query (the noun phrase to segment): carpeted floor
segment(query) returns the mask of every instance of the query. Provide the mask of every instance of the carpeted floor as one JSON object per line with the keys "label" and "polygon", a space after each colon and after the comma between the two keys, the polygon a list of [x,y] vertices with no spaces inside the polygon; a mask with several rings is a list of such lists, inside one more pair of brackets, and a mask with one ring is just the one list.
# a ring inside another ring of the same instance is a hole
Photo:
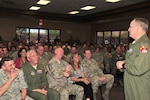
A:
{"label": "carpeted floor", "polygon": [[[111,90],[110,95],[110,99],[108,100],[125,100],[124,95],[124,91],[122,86],[118,85],[119,86],[113,86],[113,88]],[[102,100],[101,96],[100,87],[97,94],[97,100]],[[68,100],[75,100],[75,96],[70,96],[70,99]],[[101,89],[102,91],[103,92],[104,92],[105,86],[104,84]],[[84,98],[83,100],[85,100]]]}
{"label": "carpeted floor", "polygon": [[[124,91],[122,86],[118,85],[119,86],[113,86],[112,90],[111,88],[110,96],[110,100],[125,100],[124,95]],[[99,100],[103,100],[101,99],[100,88],[97,94],[97,99]],[[104,91],[105,87],[106,86],[102,86],[102,93]]]}

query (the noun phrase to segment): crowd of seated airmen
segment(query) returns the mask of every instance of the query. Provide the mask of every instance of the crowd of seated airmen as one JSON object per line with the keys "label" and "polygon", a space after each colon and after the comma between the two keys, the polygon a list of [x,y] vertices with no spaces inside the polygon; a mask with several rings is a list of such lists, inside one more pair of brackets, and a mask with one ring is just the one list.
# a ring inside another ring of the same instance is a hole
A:
{"label": "crowd of seated airmen", "polygon": [[[27,92],[26,94],[29,96],[26,100],[30,100],[32,98],[36,100],[44,100],[49,100],[50,96],[48,97],[48,94],[53,96],[54,98],[50,100],[56,100],[64,98],[59,90],[53,87],[50,87],[50,85],[48,85],[52,80],[47,79],[46,74],[50,73],[49,69],[50,70],[47,66],[51,66],[50,63],[56,56],[56,52],[58,48],[62,48],[63,52],[61,60],[68,64],[72,66],[69,70],[69,76],[65,77],[65,73],[63,77],[67,78],[65,79],[69,79],[74,82],[71,84],[77,84],[82,86],[81,82],[87,85],[88,85],[90,81],[89,82],[82,79],[83,77],[88,78],[82,75],[81,73],[80,77],[74,76],[77,70],[75,67],[75,63],[71,63],[72,61],[76,61],[75,56],[78,56],[79,62],[77,63],[83,62],[85,62],[81,60],[85,60],[86,57],[85,52],[86,50],[90,50],[91,54],[91,59],[93,59],[97,64],[97,65],[102,72],[103,73],[109,74],[113,74],[114,77],[117,77],[112,72],[112,67],[114,67],[115,66],[110,66],[113,60],[112,61],[113,55],[117,53],[116,52],[115,48],[111,45],[110,44],[104,45],[97,44],[93,45],[88,45],[87,43],[83,43],[83,45],[72,44],[72,47],[68,44],[60,45],[62,43],[54,44],[56,45],[51,45],[39,43],[35,44],[25,45],[22,43],[15,43],[11,44],[9,41],[9,46],[4,44],[7,44],[5,43],[0,43],[0,61],[4,58],[3,64],[6,64],[5,60],[9,59],[7,58],[13,58],[7,61],[9,61],[14,64],[15,68],[15,72],[13,73],[10,72],[8,75],[11,81],[6,81],[6,89],[4,86],[4,91],[0,96],[3,97],[3,94],[7,93],[13,82],[17,80],[19,76],[20,70],[24,72],[25,82],[26,82],[28,87],[25,87]],[[116,48],[120,47],[120,52],[124,57],[127,47],[126,45],[126,47],[122,44],[120,44],[116,46]],[[91,95],[87,93],[85,93],[87,99],[85,100],[96,100],[95,96],[95,92]],[[40,87],[39,87],[34,84],[34,80],[37,80],[35,81],[36,85],[39,81],[44,81],[44,83],[38,83],[43,85],[44,86]],[[36,78],[32,76],[35,76],[37,74],[41,74],[42,73],[46,73],[44,74],[38,78]],[[9,70],[5,70],[5,66],[1,64],[1,70],[5,71]],[[38,93],[43,94],[41,95],[47,95],[45,98],[45,96],[41,99],[40,98]],[[30,65],[31,66],[33,67],[27,69],[31,69],[31,71],[27,71],[26,67]],[[104,95],[104,100],[108,100],[108,96]],[[28,75],[32,75],[29,77],[32,77],[34,78],[33,79],[29,79]],[[43,77],[43,76],[46,77],[46,80],[39,80],[44,78]],[[35,62],[34,58],[38,58],[37,62]],[[31,60],[29,55],[31,53],[31,58],[34,60]],[[44,67],[42,69],[36,65]],[[0,83],[1,87],[4,83],[1,83],[1,80]],[[22,100],[26,98],[21,96]],[[84,93],[85,91],[85,87],[83,87]],[[75,73],[71,74],[72,70]],[[95,84],[93,81],[91,85]],[[48,90],[49,86],[51,90]],[[13,99],[16,100],[20,100],[18,99]],[[58,55],[61,55],[58,53],[57,51]],[[18,70],[19,68],[19,72],[17,72]],[[98,92],[96,90],[94,90],[94,91]],[[73,93],[69,93],[69,95],[71,94]],[[33,52],[34,55],[32,55]],[[0,78],[2,78],[1,75]],[[59,93],[56,92],[59,91]]]}

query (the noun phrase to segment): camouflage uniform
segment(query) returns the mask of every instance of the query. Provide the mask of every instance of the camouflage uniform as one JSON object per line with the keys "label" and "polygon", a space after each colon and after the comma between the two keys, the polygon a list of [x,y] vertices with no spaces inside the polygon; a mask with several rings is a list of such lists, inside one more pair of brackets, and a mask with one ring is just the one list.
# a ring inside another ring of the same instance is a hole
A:
{"label": "camouflage uniform", "polygon": [[104,58],[102,54],[103,53],[100,53],[94,52],[92,56],[92,58],[96,60],[99,66],[102,70],[104,70],[104,66],[103,62]]}
{"label": "camouflage uniform", "polygon": [[[98,90],[98,87],[102,85],[102,84],[106,84],[106,88],[104,94],[103,92],[103,97],[105,100],[109,100],[109,94],[110,90],[112,87],[114,81],[114,77],[110,74],[104,74],[100,68],[99,67],[96,61],[93,59],[88,60],[84,58],[81,62],[82,67],[83,65],[84,72],[86,76],[90,81],[92,84],[93,91],[94,95],[94,100],[96,100],[96,94]],[[99,78],[102,77],[103,76],[107,79],[103,82],[100,82]]]}
{"label": "camouflage uniform", "polygon": [[112,54],[107,52],[103,53],[104,60],[104,64],[106,73],[110,73],[110,60],[112,56]]}
{"label": "camouflage uniform", "polygon": [[[21,100],[21,95],[20,90],[24,89],[22,88],[27,88],[27,85],[24,79],[24,76],[22,71],[20,70],[18,70],[19,74],[19,76],[13,81],[11,85],[8,89],[0,98],[0,100]],[[8,77],[6,73],[1,69],[0,70],[0,86],[1,86],[7,82],[9,78]]]}
{"label": "camouflage uniform", "polygon": [[67,66],[69,65],[66,61],[62,60],[57,60],[54,58],[52,58],[49,62],[47,67],[48,71],[47,78],[48,76],[49,87],[54,89],[60,92],[61,98],[61,100],[69,100],[69,95],[71,94],[76,95],[76,100],[82,100],[84,92],[83,89],[84,88],[78,85],[73,84],[69,84],[68,81],[68,77],[67,79],[64,75],[63,77],[63,73],[66,67]]}
{"label": "camouflage uniform", "polygon": [[52,52],[44,52],[44,55],[46,55],[48,59],[48,62],[51,58],[52,60],[53,54]]}
{"label": "camouflage uniform", "polygon": [[46,69],[46,65],[47,65],[49,60],[47,55],[43,54],[42,57],[39,58],[39,63],[43,65],[41,66],[44,66],[45,70],[48,70]]}
{"label": "camouflage uniform", "polygon": [[70,53],[66,56],[65,56],[64,60],[68,62],[69,64],[71,60],[71,58],[73,55],[73,53]]}

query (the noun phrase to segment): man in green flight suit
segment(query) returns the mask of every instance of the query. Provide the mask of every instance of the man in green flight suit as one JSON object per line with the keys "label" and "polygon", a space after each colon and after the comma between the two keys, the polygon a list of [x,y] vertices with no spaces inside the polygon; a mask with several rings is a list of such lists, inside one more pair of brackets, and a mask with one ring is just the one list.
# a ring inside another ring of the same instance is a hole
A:
{"label": "man in green flight suit", "polygon": [[38,56],[35,50],[29,50],[27,53],[27,58],[29,62],[27,62],[24,64],[23,71],[25,76],[25,80],[27,83],[28,84],[27,93],[30,97],[36,100],[60,100],[60,97],[59,92],[56,91],[52,89],[48,88],[48,81],[46,75],[45,69],[43,65],[42,67],[42,64],[38,63]]}
{"label": "man in green flight suit", "polygon": [[126,57],[124,61],[118,61],[117,63],[117,67],[118,69],[125,68],[124,77],[124,81],[125,99],[128,100],[149,100],[150,98],[150,61],[150,41],[148,38],[146,32],[147,34],[149,23],[146,19],[142,18],[134,18],[131,22],[128,30],[129,32],[129,36],[135,40],[131,43],[131,44],[129,49],[126,54]]}

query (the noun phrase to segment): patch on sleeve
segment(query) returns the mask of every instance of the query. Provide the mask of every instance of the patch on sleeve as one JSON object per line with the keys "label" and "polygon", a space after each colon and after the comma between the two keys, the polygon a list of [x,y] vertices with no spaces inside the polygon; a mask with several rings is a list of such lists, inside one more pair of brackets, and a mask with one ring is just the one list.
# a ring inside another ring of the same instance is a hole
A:
{"label": "patch on sleeve", "polygon": [[139,51],[141,53],[147,53],[148,49],[146,45],[141,45]]}

